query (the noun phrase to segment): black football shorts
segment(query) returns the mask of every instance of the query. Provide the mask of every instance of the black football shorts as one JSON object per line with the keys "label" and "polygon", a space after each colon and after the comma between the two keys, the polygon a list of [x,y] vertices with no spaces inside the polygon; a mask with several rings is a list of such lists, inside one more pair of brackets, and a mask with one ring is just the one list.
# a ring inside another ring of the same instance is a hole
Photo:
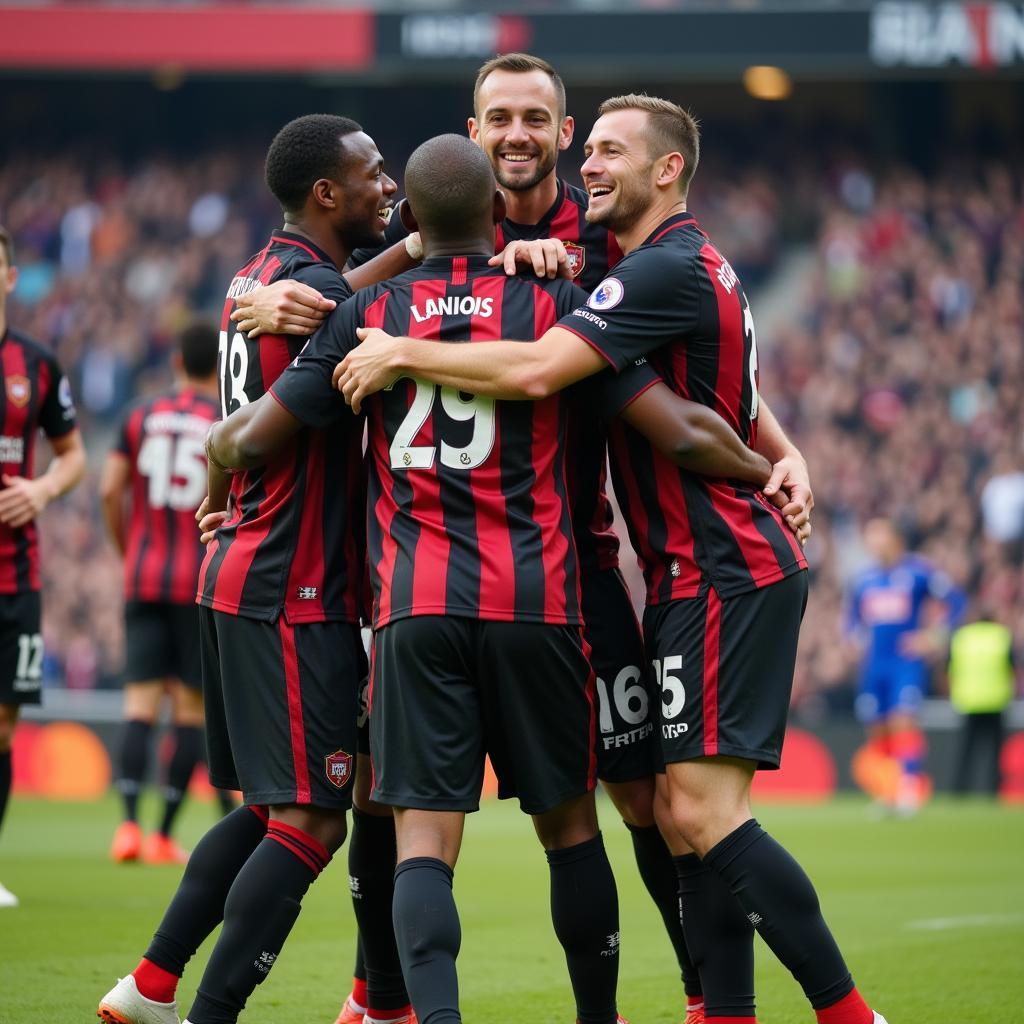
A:
{"label": "black football shorts", "polygon": [[191,689],[202,690],[202,674],[198,608],[194,603],[152,602],[128,601],[125,607],[126,643],[125,676],[127,683],[178,679]]}
{"label": "black football shorts", "polygon": [[16,705],[41,703],[42,681],[43,643],[41,632],[41,601],[39,592],[30,591],[18,594],[0,595],[0,704]]}
{"label": "black football shorts", "polygon": [[760,769],[778,769],[789,706],[799,631],[808,593],[807,572],[803,570],[777,583],[722,600],[706,583],[696,597],[648,607],[643,620],[646,646],[661,693],[660,718],[662,756],[666,764],[708,756],[722,755],[755,761]]}
{"label": "black football shorts", "polygon": [[498,798],[517,797],[524,813],[541,814],[594,789],[596,774],[593,741],[596,714],[593,677],[578,627],[474,620],[461,617],[416,616],[392,622],[376,632],[371,661],[370,723],[374,773],[373,800],[396,807],[470,812],[478,809],[484,774],[485,755],[489,755],[498,781]]}
{"label": "black football shorts", "polygon": [[596,737],[597,774],[601,781],[613,783],[630,781],[650,776],[655,772],[659,757],[655,728],[657,695],[646,658],[640,629],[627,587],[619,569],[584,569],[581,573],[582,608],[585,621],[584,636],[596,678],[598,705],[598,727]]}
{"label": "black football shorts", "polygon": [[348,809],[351,805],[356,753],[359,685],[366,675],[366,660],[357,625],[339,622],[288,624],[282,615],[273,624],[204,608],[200,609],[204,695],[210,779],[214,787],[241,790],[247,805],[309,805],[331,809]]}

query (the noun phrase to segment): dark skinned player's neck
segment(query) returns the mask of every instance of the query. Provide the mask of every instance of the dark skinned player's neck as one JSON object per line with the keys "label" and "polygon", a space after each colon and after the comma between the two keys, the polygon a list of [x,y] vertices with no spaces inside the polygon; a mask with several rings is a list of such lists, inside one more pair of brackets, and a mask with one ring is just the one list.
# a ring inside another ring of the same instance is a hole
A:
{"label": "dark skinned player's neck", "polygon": [[433,241],[428,236],[423,238],[424,258],[450,258],[460,256],[485,256],[490,257],[494,255],[494,240],[493,235],[489,239],[484,237],[451,241]]}
{"label": "dark skinned player's neck", "polygon": [[522,191],[503,189],[507,207],[507,219],[517,224],[536,225],[551,208],[558,196],[558,182],[554,170],[548,176],[531,189]]}
{"label": "dark skinned player's neck", "polygon": [[325,226],[319,229],[301,220],[291,220],[286,216],[284,230],[291,233],[300,235],[308,239],[329,255],[339,270],[343,270],[351,254],[351,249],[344,245],[330,228]]}

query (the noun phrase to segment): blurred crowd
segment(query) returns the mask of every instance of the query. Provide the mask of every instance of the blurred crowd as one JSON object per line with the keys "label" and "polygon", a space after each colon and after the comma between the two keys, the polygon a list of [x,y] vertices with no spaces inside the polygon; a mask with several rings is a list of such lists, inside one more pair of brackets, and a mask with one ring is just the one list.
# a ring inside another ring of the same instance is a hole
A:
{"label": "blurred crowd", "polygon": [[[757,319],[759,292],[770,291],[781,256],[813,248],[802,291],[787,297],[784,325],[758,331],[763,392],[810,462],[817,501],[809,558],[815,578],[803,636],[795,699],[809,707],[823,699],[839,706],[850,700],[855,655],[841,637],[842,598],[850,577],[865,561],[858,528],[872,515],[889,515],[905,530],[911,547],[933,559],[972,595],[985,597],[1024,639],[1021,553],[1024,548],[1024,307],[1024,206],[1019,182],[1004,165],[925,178],[903,167],[875,174],[852,165],[815,175],[803,163],[799,174],[775,179],[760,171],[698,174],[690,205],[747,285]],[[102,531],[96,496],[96,476],[126,403],[136,394],[168,383],[167,355],[177,329],[198,313],[217,320],[227,280],[279,221],[279,212],[263,186],[260,153],[236,150],[95,164],[65,156],[0,162],[0,219],[15,235],[21,279],[9,311],[12,324],[53,346],[72,379],[91,460],[91,477],[77,493],[47,510],[42,528],[47,679],[78,688],[112,685],[118,677],[124,647],[120,612],[120,566]]]}

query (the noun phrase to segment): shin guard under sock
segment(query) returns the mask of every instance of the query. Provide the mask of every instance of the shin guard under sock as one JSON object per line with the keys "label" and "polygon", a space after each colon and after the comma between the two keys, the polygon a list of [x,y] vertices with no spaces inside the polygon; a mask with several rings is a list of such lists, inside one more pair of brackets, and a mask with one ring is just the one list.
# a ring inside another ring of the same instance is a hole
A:
{"label": "shin guard under sock", "polygon": [[184,799],[195,768],[202,758],[203,746],[203,736],[200,728],[193,726],[179,726],[175,726],[175,746],[168,767],[166,785],[164,789],[165,807],[159,830],[161,834],[169,837],[175,820]]}
{"label": "shin guard under sock", "polygon": [[137,810],[139,797],[145,778],[149,754],[149,749],[152,724],[144,720],[133,719],[124,723],[119,760],[119,772],[117,782],[117,787],[123,799],[125,819],[129,821],[137,821]]}
{"label": "shin guard under sock", "polygon": [[703,864],[696,853],[674,858],[679,890],[678,906],[688,946],[703,983],[705,1016],[710,1019],[731,1018],[753,1019],[755,1015],[754,980],[754,929],[737,901],[721,878]]}
{"label": "shin guard under sock", "polygon": [[330,853],[314,838],[296,827],[271,818],[266,834],[237,875],[224,903],[224,926],[211,955],[188,1017],[192,1024],[233,1024],[256,986],[265,980],[298,916],[303,896],[330,859]]}
{"label": "shin guard under sock", "polygon": [[352,830],[348,850],[349,879],[354,911],[359,932],[367,988],[366,1003],[372,1017],[385,1019],[403,1015],[386,1011],[407,1011],[410,1002],[403,978],[392,918],[395,872],[397,856],[394,819],[390,816],[373,816],[353,808]]}
{"label": "shin guard under sock", "polygon": [[461,944],[461,928],[452,890],[453,871],[446,863],[436,858],[419,857],[400,862],[395,872],[393,914],[394,929],[406,983],[420,1024],[458,1024],[461,1020],[458,1003],[458,985],[456,961]]}
{"label": "shin guard under sock", "polygon": [[[704,858],[704,863],[723,879],[739,902],[750,921],[775,955],[792,973],[816,1010],[833,1005],[853,991],[853,981],[837,945],[822,916],[817,895],[809,878],[793,857],[752,819],[720,841]],[[871,1024],[870,1010],[863,1023]]]}
{"label": "shin guard under sock", "polygon": [[699,996],[702,992],[700,977],[688,951],[679,912],[678,878],[672,856],[657,826],[641,827],[625,823],[631,837],[638,870],[647,890],[660,914],[675,952],[680,969],[685,993],[689,996]]}
{"label": "shin guard under sock", "polygon": [[[180,884],[145,954],[145,959],[178,978],[201,944],[222,920],[226,898],[240,870],[266,834],[267,816],[265,808],[243,806],[223,818],[204,835],[189,858]],[[148,998],[166,1001],[146,990],[137,970],[135,976],[140,992]]]}
{"label": "shin guard under sock", "polygon": [[551,912],[555,932],[564,950],[580,1024],[616,1024],[616,992],[619,962],[619,921],[616,885],[601,837],[599,833],[591,839],[568,848],[546,851],[551,881]]}

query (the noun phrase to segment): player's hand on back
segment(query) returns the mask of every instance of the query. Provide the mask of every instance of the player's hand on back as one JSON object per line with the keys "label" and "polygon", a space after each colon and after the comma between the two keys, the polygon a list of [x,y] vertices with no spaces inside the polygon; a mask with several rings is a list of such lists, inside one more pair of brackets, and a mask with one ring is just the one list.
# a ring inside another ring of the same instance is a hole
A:
{"label": "player's hand on back", "polygon": [[531,268],[537,277],[546,277],[550,279],[561,277],[572,279],[572,272],[565,246],[561,240],[549,238],[529,241],[519,240],[510,242],[503,251],[489,260],[489,266],[503,266],[506,274],[514,276],[524,267]]}
{"label": "player's hand on back", "polygon": [[396,339],[379,328],[358,328],[357,332],[360,342],[335,368],[332,379],[334,387],[341,391],[354,413],[360,413],[362,400],[371,395],[390,386],[399,376],[394,358],[397,354],[399,346]]}
{"label": "player's hand on back", "polygon": [[18,476],[2,475],[3,488],[0,492],[0,522],[14,529],[22,527],[37,517],[45,508],[53,496],[49,482],[43,477],[33,480]]}
{"label": "player's hand on back", "polygon": [[316,289],[298,281],[282,280],[266,286],[256,288],[236,300],[236,308],[231,317],[240,331],[256,336],[266,333],[306,336],[317,330],[330,311],[335,308],[336,302],[321,295]]}
{"label": "player's hand on back", "polygon": [[207,495],[196,512],[195,516],[201,535],[200,540],[205,546],[214,538],[216,531],[227,518],[227,511],[220,511],[210,512],[211,503],[209,495]]}
{"label": "player's hand on back", "polygon": [[781,512],[788,525],[802,545],[806,544],[812,532],[810,514],[815,504],[806,461],[793,455],[784,457],[774,464],[770,480],[763,489],[763,493]]}

